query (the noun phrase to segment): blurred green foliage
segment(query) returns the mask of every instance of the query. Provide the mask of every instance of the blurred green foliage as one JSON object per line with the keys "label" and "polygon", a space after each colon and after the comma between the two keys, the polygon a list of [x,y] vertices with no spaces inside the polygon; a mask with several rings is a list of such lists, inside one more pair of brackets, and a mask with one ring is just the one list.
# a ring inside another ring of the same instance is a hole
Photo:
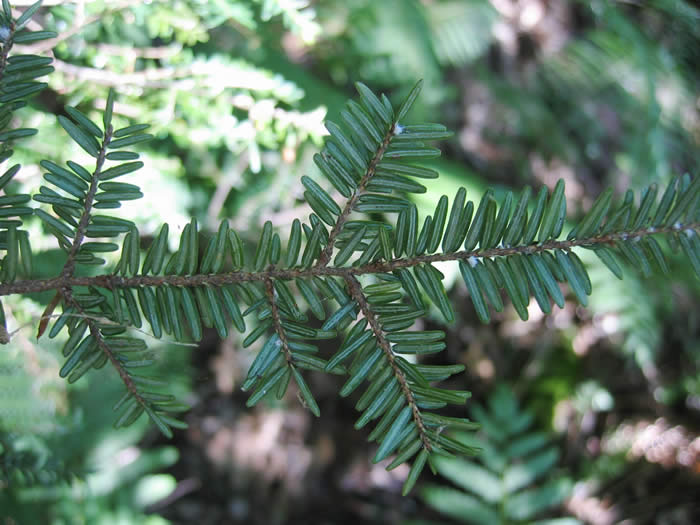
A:
{"label": "blurred green foliage", "polygon": [[[160,473],[178,461],[179,452],[172,446],[145,447],[140,443],[153,431],[145,420],[117,433],[112,428],[113,418],[110,410],[104,410],[104,406],[111,406],[122,396],[123,384],[108,370],[102,370],[85,380],[69,385],[64,381],[56,381],[60,353],[46,345],[35,346],[35,355],[31,355],[20,340],[17,350],[1,354],[0,421],[0,502],[1,515],[18,523],[139,523],[160,524],[166,521],[154,516],[147,517],[143,510],[166,497],[174,490],[177,481],[170,475]],[[162,346],[155,351],[169,356],[161,359],[160,371],[172,379],[168,386],[186,398],[189,389],[190,375],[188,368],[189,353],[181,348]]]}

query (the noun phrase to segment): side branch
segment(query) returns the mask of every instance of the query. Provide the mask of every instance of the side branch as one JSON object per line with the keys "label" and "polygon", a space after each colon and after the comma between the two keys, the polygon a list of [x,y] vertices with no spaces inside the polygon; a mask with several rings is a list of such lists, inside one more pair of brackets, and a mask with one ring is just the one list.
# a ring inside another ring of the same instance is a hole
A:
{"label": "side branch", "polygon": [[392,124],[372,159],[355,192],[347,202],[330,233],[328,241],[315,266],[318,268],[326,267],[332,255],[335,241],[338,236],[342,231],[349,217],[359,198],[364,192],[368,184],[376,171],[376,167],[382,159],[391,142],[391,140],[396,132],[396,124]]}
{"label": "side branch", "polygon": [[78,225],[68,258],[61,273],[63,277],[70,277],[73,273],[75,265],[75,258],[84,239],[85,235],[91,215],[92,208],[100,180],[100,175],[103,167],[108,146],[111,140],[113,131],[111,124],[106,130],[98,155],[90,186],[85,198],[84,209],[79,221]]}
{"label": "side branch", "polygon": [[280,339],[281,345],[286,361],[289,366],[293,366],[293,361],[286,334],[281,323],[281,319],[278,307],[275,300],[274,282],[271,278],[265,279],[265,289],[267,298],[271,308],[271,313],[274,329]]}
{"label": "side branch", "polygon": [[[62,42],[80,32],[87,26],[102,19],[108,14],[131,7],[140,3],[138,0],[127,0],[120,2],[110,2],[99,14],[88,17],[78,17],[71,27],[54,38],[31,45],[26,46],[22,46],[22,52],[30,54],[38,54],[52,50]],[[62,0],[52,2],[48,1],[43,1],[43,6],[56,5],[63,3]],[[21,4],[13,2],[16,6]]]}
{"label": "side branch", "polygon": [[[42,315],[42,319],[48,320],[51,316],[55,308],[60,301],[61,296],[65,297],[66,302],[75,303],[72,297],[72,284],[70,284],[70,279],[73,275],[75,267],[75,260],[85,236],[86,231],[90,220],[93,203],[100,182],[99,178],[105,159],[107,147],[110,141],[113,130],[111,124],[105,131],[105,136],[99,151],[90,186],[86,195],[84,204],[84,208],[78,224],[68,257],[61,272],[59,279],[63,282],[54,298],[47,306]],[[42,337],[48,322],[41,321],[37,334],[37,338]]]}
{"label": "side branch", "polygon": [[139,393],[138,389],[121,362],[118,360],[109,346],[105,341],[95,319],[85,312],[76,300],[74,300],[69,290],[66,299],[66,303],[72,307],[83,316],[88,326],[89,331],[94,338],[101,352],[106,356],[110,363],[118,373],[129,394],[134,398],[139,405],[145,408],[149,404]]}
{"label": "side branch", "polygon": [[416,425],[424,449],[430,451],[431,447],[419,408],[416,402],[405,375],[396,362],[395,356],[380,324],[376,316],[372,311],[363,292],[359,281],[352,275],[345,276],[345,279],[351,296],[359,305],[363,315],[370,326],[384,355],[388,362],[411,411],[413,420]]}

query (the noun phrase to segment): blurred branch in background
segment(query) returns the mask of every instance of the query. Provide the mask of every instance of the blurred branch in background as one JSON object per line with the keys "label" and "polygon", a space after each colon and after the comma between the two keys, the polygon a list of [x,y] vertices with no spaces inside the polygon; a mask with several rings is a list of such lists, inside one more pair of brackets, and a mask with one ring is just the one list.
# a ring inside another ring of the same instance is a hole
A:
{"label": "blurred branch in background", "polygon": [[[32,54],[39,54],[50,51],[55,48],[58,44],[78,34],[87,26],[101,20],[107,12],[104,11],[91,16],[86,16],[84,8],[87,1],[74,2],[77,7],[71,26],[60,33],[54,38],[42,41],[36,44],[32,45],[21,46],[25,53]],[[109,12],[114,12],[139,4],[138,0],[123,0],[108,2],[107,7]],[[34,26],[38,26],[37,22],[32,20],[29,25],[30,29],[37,30]],[[44,1],[41,5],[46,6],[53,5],[53,3]],[[13,2],[13,5],[18,6],[23,5],[22,2]],[[66,2],[56,1],[56,6]],[[29,2],[28,6],[35,2]]]}

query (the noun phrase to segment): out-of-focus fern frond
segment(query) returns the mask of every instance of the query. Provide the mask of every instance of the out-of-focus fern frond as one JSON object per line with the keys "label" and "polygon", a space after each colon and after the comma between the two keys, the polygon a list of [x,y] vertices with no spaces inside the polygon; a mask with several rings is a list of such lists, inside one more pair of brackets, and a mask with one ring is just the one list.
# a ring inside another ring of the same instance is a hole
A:
{"label": "out-of-focus fern frond", "polygon": [[555,473],[560,453],[547,434],[532,428],[533,418],[531,413],[519,407],[513,392],[506,385],[500,385],[489,398],[488,411],[477,404],[473,405],[472,411],[476,419],[482,423],[483,432],[481,436],[459,435],[458,439],[471,446],[479,446],[485,449],[479,463],[462,459],[439,458],[434,462],[438,473],[453,483],[457,488],[434,484],[423,487],[421,495],[428,505],[445,515],[466,523],[490,525],[512,523],[547,525],[573,525],[581,523],[573,518],[536,519],[560,503],[571,493],[572,481]]}
{"label": "out-of-focus fern frond", "polygon": [[[47,486],[70,482],[75,476],[84,473],[71,471],[62,462],[58,461],[45,444],[35,435],[18,435],[0,432],[0,485],[5,493],[10,487],[12,490],[40,485]],[[0,503],[6,497],[0,494]]]}
{"label": "out-of-focus fern frond", "polygon": [[487,50],[493,39],[492,29],[499,16],[489,1],[466,2],[455,1],[434,3],[428,11],[435,51],[440,63],[458,67],[464,66],[481,56]]}

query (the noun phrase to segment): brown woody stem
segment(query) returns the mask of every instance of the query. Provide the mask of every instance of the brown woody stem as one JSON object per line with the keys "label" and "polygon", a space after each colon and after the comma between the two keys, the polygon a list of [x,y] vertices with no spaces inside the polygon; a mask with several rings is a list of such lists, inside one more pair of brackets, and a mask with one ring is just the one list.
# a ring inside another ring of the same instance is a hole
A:
{"label": "brown woody stem", "polygon": [[271,313],[274,329],[278,336],[279,337],[286,360],[289,366],[293,366],[293,360],[286,334],[281,323],[281,319],[278,307],[275,300],[274,281],[269,278],[265,280],[265,289],[267,298],[271,308]]}
{"label": "brown woody stem", "polygon": [[[270,269],[259,272],[236,271],[217,274],[175,275],[153,276],[139,275],[128,277],[106,274],[88,277],[62,276],[50,279],[25,280],[0,285],[0,296],[41,292],[77,286],[95,286],[107,288],[132,288],[142,286],[160,286],[166,284],[173,286],[192,287],[207,285],[218,286],[237,283],[275,279],[284,279],[307,278],[315,276],[337,276],[343,278],[368,274],[387,273],[400,268],[409,268],[420,264],[447,261],[467,260],[471,257],[477,258],[539,253],[555,249],[568,250],[573,248],[600,245],[609,245],[632,238],[664,233],[679,232],[679,226],[669,226],[652,230],[644,229],[573,240],[561,240],[525,246],[491,248],[491,249],[442,253],[376,262],[356,267],[314,267],[303,269]],[[689,230],[700,231],[700,223],[681,225],[680,230]]]}

